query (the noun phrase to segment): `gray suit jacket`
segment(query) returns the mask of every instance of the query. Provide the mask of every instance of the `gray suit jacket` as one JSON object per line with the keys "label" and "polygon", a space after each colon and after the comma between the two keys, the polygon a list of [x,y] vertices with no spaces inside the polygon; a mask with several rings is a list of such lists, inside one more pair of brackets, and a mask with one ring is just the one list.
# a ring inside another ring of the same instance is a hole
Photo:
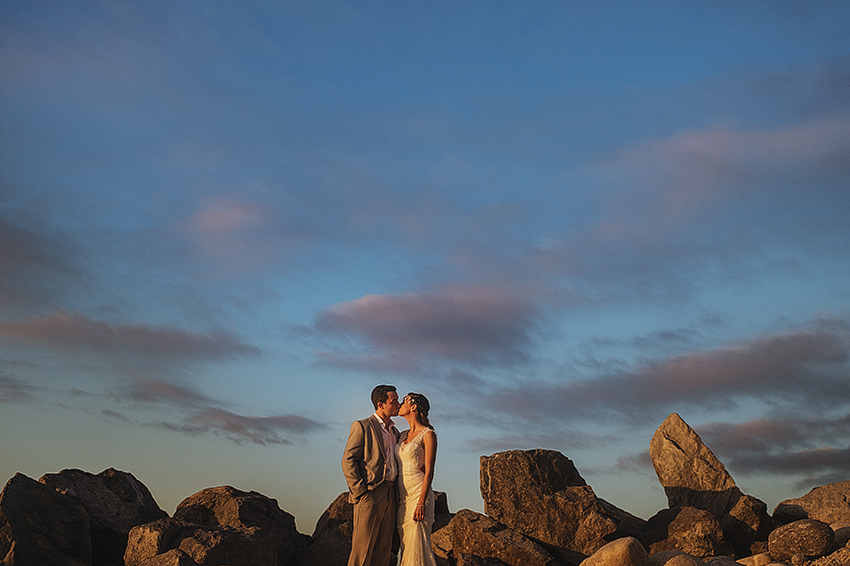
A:
{"label": "gray suit jacket", "polygon": [[[387,457],[395,457],[395,454],[386,455],[381,428],[376,419],[371,417],[356,421],[352,424],[342,460],[342,468],[350,492],[349,499],[351,503],[355,503],[365,493],[383,483]],[[393,427],[396,437],[398,439],[398,431]]]}

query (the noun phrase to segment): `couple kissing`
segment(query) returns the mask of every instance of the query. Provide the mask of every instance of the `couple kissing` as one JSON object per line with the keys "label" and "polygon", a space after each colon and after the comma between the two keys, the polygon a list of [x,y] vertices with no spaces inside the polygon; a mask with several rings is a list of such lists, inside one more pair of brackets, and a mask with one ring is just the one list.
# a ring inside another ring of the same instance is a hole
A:
{"label": "couple kissing", "polygon": [[[398,529],[400,541],[398,566],[437,566],[430,545],[430,534],[434,519],[434,496],[432,485],[436,458],[437,438],[428,418],[430,405],[425,395],[410,392],[400,402],[396,388],[391,385],[379,385],[373,389],[371,398],[375,411],[370,417],[352,423],[342,460],[342,469],[348,485],[350,502],[354,504],[352,547],[347,566],[389,566],[392,554],[393,532]],[[400,434],[391,419],[397,416],[405,417],[410,428]]]}

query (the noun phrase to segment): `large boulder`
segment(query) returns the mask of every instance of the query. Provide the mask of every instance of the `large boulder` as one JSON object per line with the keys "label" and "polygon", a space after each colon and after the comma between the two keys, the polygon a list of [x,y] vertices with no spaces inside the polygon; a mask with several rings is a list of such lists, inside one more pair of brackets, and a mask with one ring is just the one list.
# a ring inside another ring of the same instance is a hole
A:
{"label": "large boulder", "polygon": [[766,504],[754,497],[743,494],[723,465],[703,442],[694,430],[684,422],[678,414],[672,413],[656,431],[650,443],[650,454],[657,476],[667,495],[669,507],[693,507],[708,511],[719,521],[725,537],[739,556],[747,556],[760,547],[758,541],[765,541],[776,524],[767,512]]}
{"label": "large boulder", "polygon": [[162,519],[132,528],[124,557],[126,566],[152,566],[160,564],[177,564],[189,558],[199,565],[262,566],[291,566],[307,546],[310,538],[297,532],[293,516],[279,508],[276,501],[256,492],[244,492],[229,486],[204,489],[186,499],[178,506],[173,518]]}
{"label": "large boulder", "polygon": [[310,546],[303,552],[298,561],[298,566],[336,566],[346,564],[351,550],[351,544],[353,521],[353,506],[349,501],[349,494],[346,490],[334,500],[320,517],[314,530]]}
{"label": "large boulder", "polygon": [[822,522],[811,519],[803,519],[777,528],[770,535],[768,541],[770,555],[777,561],[788,561],[794,556],[800,554],[809,557],[820,557],[829,553],[832,549],[835,540],[834,532],[830,526]]}
{"label": "large boulder", "polygon": [[525,536],[486,516],[467,509],[462,509],[456,513],[449,525],[452,535],[452,549],[455,556],[468,555],[499,560],[511,566],[558,566],[557,560],[541,546]]}
{"label": "large boulder", "polygon": [[279,507],[277,501],[254,491],[244,492],[230,486],[223,486],[205,489],[187,498],[179,504],[174,514],[174,518],[188,522],[211,527],[230,527],[236,529],[250,530],[253,539],[267,546],[273,547],[277,555],[277,559],[280,564],[289,564],[308,547],[310,538],[297,531],[294,517]]}
{"label": "large boulder", "polygon": [[636,539],[632,537],[625,537],[608,543],[599,549],[591,556],[581,562],[581,566],[650,566],[650,558],[642,544]]}
{"label": "large boulder", "polygon": [[486,514],[512,529],[549,546],[567,560],[578,562],[592,554],[612,539],[634,534],[644,525],[642,520],[598,498],[569,459],[557,451],[536,449],[525,451],[508,451],[480,457],[480,486]]}
{"label": "large boulder", "polygon": [[651,553],[650,560],[651,566],[704,566],[704,562],[696,557],[684,552],[676,550],[667,550],[655,553]]}
{"label": "large boulder", "polygon": [[850,481],[844,481],[814,488],[807,494],[799,498],[786,500],[779,503],[773,512],[773,518],[781,524],[785,524],[802,519],[815,519],[830,524],[841,521],[850,521]]}
{"label": "large boulder", "polygon": [[714,556],[732,554],[732,547],[725,542],[719,522],[707,511],[691,507],[677,507],[663,510],[648,520],[644,529],[638,537],[652,555],[663,551],[677,550],[702,559]]}
{"label": "large boulder", "polygon": [[126,566],[152,566],[156,564],[168,564],[184,562],[188,559],[199,565],[262,566],[280,566],[288,562],[279,562],[275,546],[254,536],[255,529],[242,529],[227,527],[214,527],[195,524],[172,518],[166,518],[135,527],[131,530],[124,559]]}
{"label": "large boulder", "polygon": [[22,474],[18,473],[8,481],[0,495],[0,563],[6,566],[88,566],[92,559],[91,541],[88,515],[83,507],[73,499]]}
{"label": "large boulder", "polygon": [[135,526],[169,516],[157,504],[147,488],[131,474],[110,468],[96,475],[78,469],[67,469],[55,474],[46,474],[40,478],[39,482],[62,493],[71,497],[85,509],[89,517],[92,549],[92,566],[108,566],[121,564],[126,547],[129,532]]}

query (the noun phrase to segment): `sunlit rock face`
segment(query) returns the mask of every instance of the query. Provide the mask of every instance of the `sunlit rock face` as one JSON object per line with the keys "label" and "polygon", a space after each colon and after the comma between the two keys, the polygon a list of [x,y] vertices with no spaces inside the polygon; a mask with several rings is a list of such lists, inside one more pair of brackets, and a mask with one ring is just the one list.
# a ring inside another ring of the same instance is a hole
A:
{"label": "sunlit rock face", "polygon": [[643,525],[644,521],[597,497],[573,464],[566,456],[557,451],[536,449],[525,451],[509,451],[481,457],[480,476],[481,493],[484,500],[486,514],[514,530],[550,546],[550,550],[565,560],[576,561],[593,553],[611,540],[636,533]]}
{"label": "sunlit rock face", "polygon": [[773,512],[774,519],[781,524],[785,524],[802,519],[815,519],[830,524],[841,522],[850,522],[850,481],[843,481],[814,488],[807,494],[799,498],[785,500],[779,503]]}
{"label": "sunlit rock face", "polygon": [[658,478],[666,493],[670,508],[688,506],[708,511],[719,521],[726,539],[740,556],[748,556],[765,541],[775,524],[767,512],[766,504],[754,497],[742,493],[725,467],[702,441],[695,431],[683,421],[678,414],[672,413],[657,430],[650,441],[650,455]]}

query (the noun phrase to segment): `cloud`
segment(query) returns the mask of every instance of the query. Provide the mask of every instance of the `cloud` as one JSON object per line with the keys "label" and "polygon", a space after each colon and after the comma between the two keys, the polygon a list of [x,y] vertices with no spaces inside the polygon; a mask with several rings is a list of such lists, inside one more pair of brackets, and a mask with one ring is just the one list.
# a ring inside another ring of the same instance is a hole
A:
{"label": "cloud", "polygon": [[[706,444],[724,460],[730,468],[746,473],[758,473],[782,475],[805,475],[811,478],[827,474],[846,473],[850,466],[850,413],[837,417],[829,416],[807,417],[781,416],[767,417],[742,423],[715,422],[698,427],[698,432]],[[836,449],[835,444],[848,447]]]}
{"label": "cloud", "polygon": [[684,406],[702,407],[707,406],[733,408],[743,398],[777,404],[836,407],[850,402],[850,389],[845,385],[850,355],[850,331],[847,322],[824,318],[809,327],[757,338],[715,350],[693,352],[666,359],[645,361],[631,370],[584,379],[573,379],[559,383],[541,382],[526,382],[496,390],[488,398],[489,405],[504,414],[523,419],[595,420],[615,418],[652,422],[671,410],[679,410]]}
{"label": "cloud", "polygon": [[63,290],[69,281],[79,281],[80,274],[68,259],[73,256],[66,244],[42,234],[35,223],[31,223],[37,229],[25,229],[0,217],[0,308],[20,307],[29,308],[49,305],[57,301],[63,294]]}
{"label": "cloud", "polygon": [[228,332],[198,333],[170,327],[142,325],[114,324],[89,318],[81,314],[59,311],[52,314],[11,322],[0,322],[0,336],[30,345],[67,350],[82,350],[111,355],[132,354],[163,361],[193,361],[229,359],[240,356],[258,356],[260,352],[259,348],[243,342]]}
{"label": "cloud", "polygon": [[12,377],[0,374],[0,404],[5,403],[35,401],[33,393],[39,389],[19,379]]}
{"label": "cloud", "polygon": [[288,444],[292,442],[284,435],[296,434],[300,435],[325,429],[326,425],[314,420],[298,415],[277,415],[265,417],[253,417],[241,415],[222,409],[210,407],[198,414],[186,419],[186,424],[200,431],[209,431],[225,435],[236,443],[247,442],[259,444]]}
{"label": "cloud", "polygon": [[158,379],[142,378],[133,380],[127,388],[111,392],[110,395],[119,400],[127,400],[140,403],[161,404],[172,404],[185,407],[196,407],[206,405],[213,402],[212,399],[192,388]]}
{"label": "cloud", "polygon": [[346,335],[361,340],[388,358],[399,356],[403,359],[420,359],[429,357],[460,362],[514,364],[528,359],[536,313],[532,306],[515,294],[502,289],[483,287],[469,287],[430,292],[410,293],[399,295],[368,295],[352,301],[335,305],[319,313],[315,326],[318,331],[330,335]]}

